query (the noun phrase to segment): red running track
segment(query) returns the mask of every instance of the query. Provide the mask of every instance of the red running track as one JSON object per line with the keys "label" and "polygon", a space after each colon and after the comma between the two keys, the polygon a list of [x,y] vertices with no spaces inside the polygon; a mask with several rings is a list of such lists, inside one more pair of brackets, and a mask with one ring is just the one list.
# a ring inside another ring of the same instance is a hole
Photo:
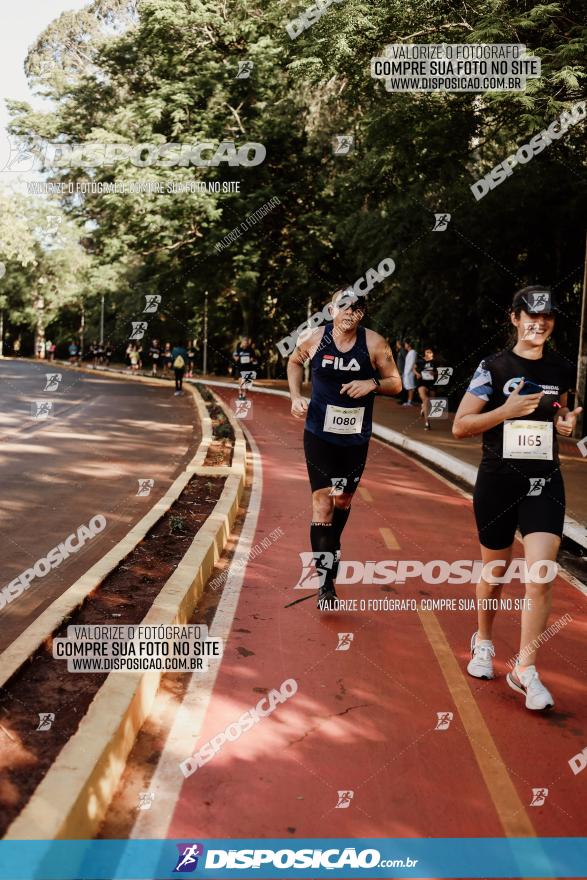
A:
{"label": "red running track", "polygon": [[[286,604],[304,594],[293,589],[300,572],[299,551],[309,550],[310,493],[302,449],[303,423],[290,418],[287,399],[255,393],[253,419],[245,422],[261,452],[264,484],[256,541],[280,527],[285,535],[248,566],[231,632],[196,749],[257,703],[263,693],[292,678],[299,684],[297,693],[235,742],[226,742],[213,759],[184,781],[168,833],[169,838],[355,837],[564,836],[582,835],[587,771],[575,776],[567,762],[587,745],[584,649],[585,599],[579,590],[558,576],[551,622],[568,612],[573,620],[540,650],[540,670],[556,701],[555,710],[545,716],[525,710],[522,699],[505,685],[506,662],[518,648],[519,612],[500,611],[495,637],[497,679],[488,683],[466,675],[469,641],[476,624],[475,612],[343,612],[319,615],[313,598],[286,609]],[[372,440],[367,466],[343,539],[343,560],[391,559],[452,560],[479,558],[471,502],[443,479],[396,450]],[[474,586],[428,585],[412,578],[404,585],[348,585],[337,590],[342,598],[474,597]],[[530,806],[533,788],[549,788],[544,806]],[[337,652],[338,632],[353,632],[350,650]],[[438,712],[452,712],[454,717],[447,730],[436,730]],[[349,808],[336,808],[339,790],[354,792]],[[504,597],[523,596],[520,583],[505,587]],[[233,402],[233,392],[221,390],[224,401]]]}

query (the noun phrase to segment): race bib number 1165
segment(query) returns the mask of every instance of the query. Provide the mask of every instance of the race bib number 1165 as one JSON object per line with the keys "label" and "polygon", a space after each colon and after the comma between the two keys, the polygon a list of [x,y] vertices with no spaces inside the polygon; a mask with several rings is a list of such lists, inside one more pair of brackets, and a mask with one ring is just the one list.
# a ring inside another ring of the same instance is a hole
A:
{"label": "race bib number 1165", "polygon": [[552,422],[517,420],[509,420],[504,422],[503,429],[503,457],[511,459],[553,460],[553,426]]}

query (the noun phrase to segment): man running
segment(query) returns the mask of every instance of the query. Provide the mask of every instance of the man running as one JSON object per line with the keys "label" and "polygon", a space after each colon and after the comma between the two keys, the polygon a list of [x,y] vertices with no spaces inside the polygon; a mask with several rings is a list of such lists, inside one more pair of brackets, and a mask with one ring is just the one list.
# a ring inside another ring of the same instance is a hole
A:
{"label": "man running", "polygon": [[[387,395],[397,395],[402,389],[401,379],[390,348],[382,336],[360,325],[366,313],[365,302],[354,294],[351,288],[338,288],[331,298],[332,321],[312,331],[303,341],[299,341],[288,362],[288,378],[293,416],[306,419],[304,442],[306,461],[312,492],[312,515],[310,538],[315,560],[323,553],[331,563],[320,572],[321,582],[318,594],[318,609],[333,610],[337,598],[335,584],[340,556],[341,535],[350,513],[351,502],[364,469],[372,427],[373,402],[376,390]],[[302,394],[303,367],[310,360],[312,379],[312,394],[309,406]]]}
{"label": "man running", "polygon": [[247,371],[254,370],[258,364],[258,360],[255,348],[250,338],[246,336],[243,336],[232,355],[233,361],[233,373],[235,378],[239,378],[242,370]]}

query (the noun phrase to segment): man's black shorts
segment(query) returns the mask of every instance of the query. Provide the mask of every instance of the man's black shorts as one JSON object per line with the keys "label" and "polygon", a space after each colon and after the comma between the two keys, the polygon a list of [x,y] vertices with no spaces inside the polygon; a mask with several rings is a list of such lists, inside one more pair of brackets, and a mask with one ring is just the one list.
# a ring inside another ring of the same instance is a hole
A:
{"label": "man's black shorts", "polygon": [[357,445],[340,445],[327,442],[306,429],[304,435],[304,448],[308,473],[312,491],[325,488],[334,488],[339,495],[340,491],[351,494],[356,491],[365,466],[369,446],[368,442]]}
{"label": "man's black shorts", "polygon": [[518,527],[523,536],[536,532],[544,532],[562,536],[565,511],[565,490],[560,470],[555,469],[549,477],[535,479],[515,472],[503,473],[493,473],[485,471],[482,465],[478,473],[473,500],[480,543],[485,547],[496,550],[511,547]]}

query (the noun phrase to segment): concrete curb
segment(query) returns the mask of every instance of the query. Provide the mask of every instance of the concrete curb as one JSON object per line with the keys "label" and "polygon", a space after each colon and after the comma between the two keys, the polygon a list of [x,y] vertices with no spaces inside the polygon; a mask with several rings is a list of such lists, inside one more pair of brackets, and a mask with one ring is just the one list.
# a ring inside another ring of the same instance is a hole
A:
{"label": "concrete curb", "polygon": [[[26,805],[7,831],[4,840],[45,839],[87,839],[95,835],[116,790],[138,732],[151,709],[159,684],[162,671],[154,670],[146,672],[111,673],[95,696],[77,730],[62,750]],[[139,529],[148,518],[150,527],[173,503],[193,475],[226,475],[226,481],[220,498],[183,558],[160,592],[142,623],[152,625],[188,622],[216,562],[224,548],[237,512],[245,481],[246,444],[242,431],[230,412],[226,414],[236,433],[231,467],[205,467],[203,461],[212,438],[211,423],[206,411],[201,427],[206,434],[192,462],[174,483],[166,495],[114,550],[124,545],[124,550],[104,571],[102,577],[135,546],[147,530],[139,535]],[[46,634],[28,641],[40,645],[63,620],[63,607],[73,607],[97,585],[96,579],[104,559],[91,569],[93,580],[83,579],[85,588],[78,587],[70,602],[56,608],[60,600],[46,610],[52,614],[45,619],[44,633],[50,620],[53,629]],[[205,405],[196,389],[191,389],[199,409]],[[131,546],[128,537],[138,538]],[[17,655],[22,662],[22,651]]]}

